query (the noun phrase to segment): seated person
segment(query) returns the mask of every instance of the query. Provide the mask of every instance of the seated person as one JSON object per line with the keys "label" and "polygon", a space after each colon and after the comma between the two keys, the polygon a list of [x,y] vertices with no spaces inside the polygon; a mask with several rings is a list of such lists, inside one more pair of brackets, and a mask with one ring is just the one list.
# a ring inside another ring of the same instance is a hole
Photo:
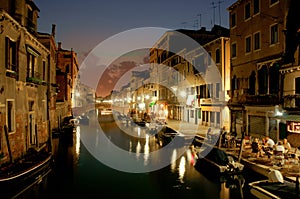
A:
{"label": "seated person", "polygon": [[290,151],[291,151],[291,146],[289,142],[288,142],[286,138],[284,139],[283,140],[283,145],[285,149],[286,153]]}
{"label": "seated person", "polygon": [[279,141],[277,145],[275,146],[274,155],[279,156],[280,156],[284,155],[285,151],[285,149],[283,145],[282,141]]}
{"label": "seated person", "polygon": [[257,138],[255,138],[253,142],[251,144],[252,152],[255,153],[256,153],[256,157],[263,156],[263,153],[261,145],[259,143],[259,139]]}
{"label": "seated person", "polygon": [[272,151],[274,149],[275,143],[269,136],[266,136],[265,139],[265,149],[264,147],[265,151]]}

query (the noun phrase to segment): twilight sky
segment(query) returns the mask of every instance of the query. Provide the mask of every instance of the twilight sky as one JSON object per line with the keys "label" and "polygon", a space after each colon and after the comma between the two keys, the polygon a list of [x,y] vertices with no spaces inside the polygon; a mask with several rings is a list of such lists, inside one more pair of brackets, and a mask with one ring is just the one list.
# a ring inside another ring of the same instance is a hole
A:
{"label": "twilight sky", "polygon": [[81,56],[87,53],[99,43],[105,39],[126,30],[143,27],[159,27],[173,29],[185,28],[188,29],[197,29],[201,17],[201,26],[205,26],[207,29],[211,29],[215,17],[215,24],[219,24],[219,6],[218,2],[220,1],[221,25],[228,28],[228,13],[226,9],[236,1],[234,0],[150,0],[109,0],[109,1],[95,0],[35,0],[36,5],[40,8],[40,17],[38,21],[38,30],[41,32],[51,32],[51,24],[56,24],[56,40],[62,42],[63,48],[68,49],[72,48]]}
{"label": "twilight sky", "polygon": [[[228,28],[229,19],[227,8],[237,0],[149,0],[110,0],[108,1],[96,0],[35,0],[34,1],[40,10],[38,22],[38,31],[50,33],[52,24],[56,24],[56,42],[62,42],[62,48],[70,50],[72,47],[78,56],[79,64],[81,64],[85,57],[99,44],[103,41],[115,35],[132,29],[148,27],[154,27],[168,29],[199,29],[200,25],[210,30],[214,24],[221,25]],[[125,62],[115,62],[105,72],[105,78],[100,75],[101,79],[96,90],[98,95],[105,96],[109,94],[111,90],[118,90],[116,87],[117,81],[133,66],[132,63],[139,63],[146,58],[143,53],[139,53],[141,57],[132,56],[128,54],[127,58],[120,59]],[[101,67],[96,63],[104,57],[98,57],[93,55],[88,62],[93,62],[96,68]],[[88,75],[89,80],[97,82],[98,74],[96,72]],[[126,67],[124,63],[131,63]],[[116,74],[121,75],[116,78]],[[220,5],[220,15],[219,12],[219,3]],[[125,85],[126,81],[121,82]]]}

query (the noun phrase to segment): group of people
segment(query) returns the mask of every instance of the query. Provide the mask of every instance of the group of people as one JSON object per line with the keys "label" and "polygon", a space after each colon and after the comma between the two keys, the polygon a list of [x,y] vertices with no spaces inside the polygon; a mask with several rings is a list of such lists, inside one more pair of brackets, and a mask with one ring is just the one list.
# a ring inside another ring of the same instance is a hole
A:
{"label": "group of people", "polygon": [[284,155],[291,151],[291,146],[289,142],[288,142],[286,138],[281,141],[280,139],[276,145],[275,143],[273,139],[272,139],[268,136],[264,137],[260,142],[258,138],[256,138],[254,139],[251,144],[252,152],[255,153],[256,153],[257,157],[261,157],[265,155],[265,154],[269,156],[273,154],[276,155]]}

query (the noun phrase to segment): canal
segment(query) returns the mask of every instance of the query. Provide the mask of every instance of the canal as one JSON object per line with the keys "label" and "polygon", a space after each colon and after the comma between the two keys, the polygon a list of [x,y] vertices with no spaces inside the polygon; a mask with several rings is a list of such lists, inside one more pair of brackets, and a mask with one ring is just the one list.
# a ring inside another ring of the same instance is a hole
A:
{"label": "canal", "polygon": [[[122,128],[113,122],[101,123],[101,128],[104,133],[105,138],[98,137],[100,133],[93,128],[81,125],[74,134],[72,139],[60,137],[53,140],[54,156],[54,165],[52,171],[41,181],[21,194],[16,198],[125,198],[207,198],[211,199],[248,198],[252,198],[247,187],[247,183],[261,178],[250,171],[245,170],[242,175],[235,176],[227,179],[216,177],[199,170],[195,169],[189,150],[181,154],[180,149],[171,149],[170,153],[165,152],[171,157],[163,156],[150,156],[151,152],[160,151],[161,147],[157,142],[154,136],[147,134],[143,128],[127,126]],[[114,151],[114,146],[117,146],[130,154],[131,160],[137,160],[137,165],[141,162],[148,170],[142,172],[141,167],[132,164],[132,161],[127,161],[127,155],[116,155]],[[96,150],[102,150],[106,154],[98,156]],[[159,170],[152,166],[155,164],[160,164]],[[165,162],[160,158],[165,158],[169,164],[161,164]],[[106,159],[111,155],[113,161],[110,162]],[[125,161],[127,168],[119,169],[124,166]],[[131,135],[123,132],[131,132]],[[139,172],[133,172],[135,168]]]}

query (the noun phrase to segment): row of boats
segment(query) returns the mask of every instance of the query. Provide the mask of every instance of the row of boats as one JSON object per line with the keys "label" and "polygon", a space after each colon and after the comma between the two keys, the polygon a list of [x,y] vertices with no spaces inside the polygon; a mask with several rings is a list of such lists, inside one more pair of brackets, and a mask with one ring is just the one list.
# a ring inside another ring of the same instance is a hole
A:
{"label": "row of boats", "polygon": [[[194,164],[196,168],[208,173],[211,175],[215,175],[223,177],[229,177],[242,174],[244,169],[244,164],[237,161],[237,157],[231,155],[221,148],[215,146],[211,144],[209,140],[205,137],[196,134],[192,141],[191,148],[194,153],[194,157],[197,157]],[[300,198],[299,191],[299,183],[298,178],[300,177],[300,173],[297,175],[296,182],[292,180],[284,179],[280,171],[271,168],[267,179],[263,180],[256,181],[249,183],[250,191],[253,196],[264,199],[265,198],[271,199],[288,198]],[[164,127],[157,130],[156,135],[157,141],[163,146],[172,143],[173,139],[177,137],[181,138],[181,142],[182,146],[186,143],[184,137],[181,133],[174,130],[168,127]]]}

